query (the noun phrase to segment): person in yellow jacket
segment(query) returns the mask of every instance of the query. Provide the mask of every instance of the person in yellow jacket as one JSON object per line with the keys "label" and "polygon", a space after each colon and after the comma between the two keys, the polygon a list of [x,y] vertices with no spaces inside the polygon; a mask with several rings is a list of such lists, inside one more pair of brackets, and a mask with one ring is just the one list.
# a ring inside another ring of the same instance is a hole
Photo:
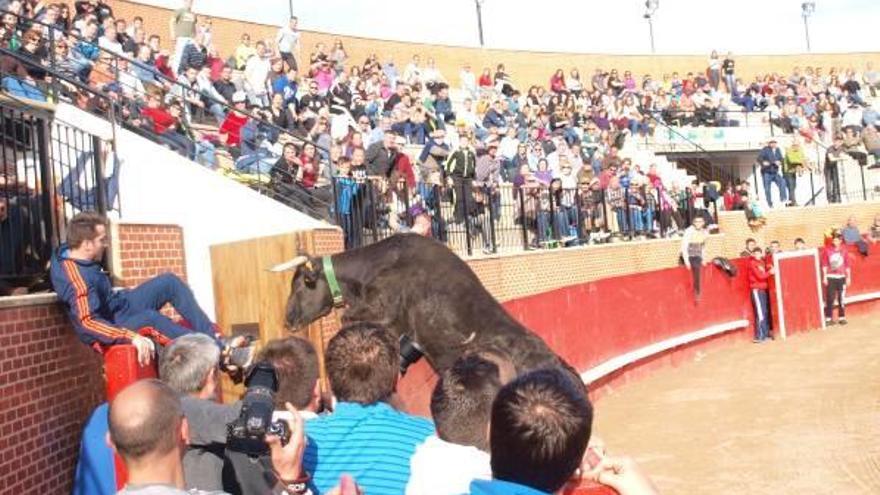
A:
{"label": "person in yellow jacket", "polygon": [[805,155],[804,150],[798,138],[794,138],[791,144],[785,152],[784,161],[783,174],[788,190],[789,204],[793,206],[797,206],[796,195],[796,185],[798,176],[802,174],[805,166],[807,166],[807,159]]}

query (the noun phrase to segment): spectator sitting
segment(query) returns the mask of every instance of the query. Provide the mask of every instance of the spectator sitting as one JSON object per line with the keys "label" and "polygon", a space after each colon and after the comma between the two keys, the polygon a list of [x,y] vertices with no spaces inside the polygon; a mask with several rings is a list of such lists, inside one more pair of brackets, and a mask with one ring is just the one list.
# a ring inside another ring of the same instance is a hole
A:
{"label": "spectator sitting", "polygon": [[868,256],[868,246],[859,229],[855,216],[849,216],[845,225],[841,230],[844,243],[851,246],[856,246],[860,254],[864,256]]}
{"label": "spectator sitting", "polygon": [[219,79],[213,82],[214,88],[223,98],[224,101],[229,102],[233,102],[233,96],[237,90],[236,86],[232,80],[232,68],[225,64],[221,70]]}
{"label": "spectator sitting", "polygon": [[247,107],[247,96],[244,92],[238,91],[232,96],[233,110],[227,113],[225,120],[221,125],[218,131],[222,138],[225,137],[225,145],[233,156],[237,158],[241,153],[241,130],[248,121],[248,117],[246,113]]}
{"label": "spectator sitting", "polygon": [[[412,474],[405,493],[413,495],[428,495],[459,494],[467,492],[470,482],[475,479],[491,480],[488,431],[492,403],[501,387],[515,375],[515,371],[508,362],[495,363],[479,355],[474,354],[460,357],[440,378],[434,389],[431,400],[431,414],[435,422],[437,433],[418,446],[411,460]],[[447,466],[445,470],[438,470],[437,466]],[[502,373],[501,364],[506,364]]]}
{"label": "spectator sitting", "polygon": [[159,376],[180,398],[182,410],[189,424],[189,444],[183,456],[183,471],[187,489],[212,490],[224,490],[222,475],[224,460],[223,451],[227,437],[226,425],[240,416],[241,402],[228,405],[217,402],[217,393],[220,389],[219,365],[220,351],[209,337],[198,333],[177,338],[164,350],[159,365]]}
{"label": "spectator sitting", "polygon": [[430,421],[395,410],[387,402],[395,391],[399,373],[399,350],[397,341],[386,329],[370,324],[363,323],[344,328],[330,340],[326,353],[326,366],[330,386],[338,402],[332,415],[311,420],[308,425],[309,442],[304,456],[304,466],[312,475],[312,484],[322,493],[329,489],[343,471],[352,474],[364,488],[366,492],[374,495],[403,493],[410,474],[409,460],[417,446],[433,433],[433,425]]}
{"label": "spectator sitting", "polygon": [[98,40],[98,45],[100,49],[105,50],[117,55],[123,55],[123,49],[122,44],[118,41],[117,36],[116,28],[114,24],[111,23],[104,27],[104,34]]}

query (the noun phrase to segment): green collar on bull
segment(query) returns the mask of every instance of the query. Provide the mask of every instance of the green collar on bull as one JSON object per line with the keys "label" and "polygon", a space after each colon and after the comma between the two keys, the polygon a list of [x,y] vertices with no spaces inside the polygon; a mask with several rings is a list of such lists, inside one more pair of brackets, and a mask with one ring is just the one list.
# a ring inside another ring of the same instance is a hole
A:
{"label": "green collar on bull", "polygon": [[333,299],[333,303],[335,307],[340,307],[343,303],[343,295],[338,281],[336,277],[331,257],[325,255],[322,259],[323,270]]}

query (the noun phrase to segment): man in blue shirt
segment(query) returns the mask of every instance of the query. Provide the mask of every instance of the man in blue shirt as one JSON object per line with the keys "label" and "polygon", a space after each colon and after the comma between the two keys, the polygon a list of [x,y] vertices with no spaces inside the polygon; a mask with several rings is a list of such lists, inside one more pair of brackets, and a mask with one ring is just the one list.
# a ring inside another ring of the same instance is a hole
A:
{"label": "man in blue shirt", "polygon": [[399,374],[399,344],[390,332],[374,324],[363,323],[346,327],[330,340],[326,353],[325,364],[331,389],[338,402],[333,414],[308,421],[305,430],[309,439],[303,462],[305,468],[312,476],[312,490],[317,494],[325,493],[336,484],[343,473],[351,474],[361,488],[370,495],[403,494],[410,475],[410,459],[417,446],[435,431],[431,421],[395,410],[388,402],[395,390]]}
{"label": "man in blue shirt", "polygon": [[774,138],[759,152],[758,161],[763,181],[764,190],[768,206],[772,208],[773,204],[772,197],[772,184],[776,184],[779,190],[780,201],[785,204],[787,200],[787,191],[785,181],[780,173],[782,168],[783,158],[781,150],[777,147],[777,143]]}

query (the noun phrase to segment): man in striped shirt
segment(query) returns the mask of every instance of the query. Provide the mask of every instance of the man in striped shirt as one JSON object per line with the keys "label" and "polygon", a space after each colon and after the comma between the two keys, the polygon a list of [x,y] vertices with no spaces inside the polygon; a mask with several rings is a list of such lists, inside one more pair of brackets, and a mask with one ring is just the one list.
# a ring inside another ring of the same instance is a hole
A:
{"label": "man in striped shirt", "polygon": [[393,335],[385,329],[374,324],[361,323],[344,328],[330,340],[326,353],[325,364],[331,388],[338,402],[332,414],[307,421],[306,432],[309,439],[302,465],[312,475],[311,488],[315,494],[327,493],[337,483],[343,473],[351,474],[359,486],[370,495],[403,494],[410,475],[410,459],[417,446],[435,431],[431,421],[395,410],[388,402],[395,390],[399,375],[399,345]]}
{"label": "man in striped shirt", "polygon": [[[232,345],[226,345],[216,332],[215,326],[196,302],[192,292],[179,278],[170,273],[159,275],[130,290],[114,291],[109,276],[102,270],[101,261],[109,242],[106,217],[92,212],[84,212],[73,217],[67,225],[67,243],[61,245],[52,257],[50,269],[51,282],[59,298],[66,307],[73,327],[81,341],[88,345],[109,346],[119,344],[132,344],[136,349],[140,364],[148,364],[154,352],[153,341],[139,334],[138,330],[144,327],[151,327],[169,340],[194,331],[208,335],[216,342],[223,352],[223,364],[228,367],[231,363],[241,370],[251,362],[254,350],[253,346],[243,346],[243,339],[236,339]],[[181,326],[159,312],[168,302],[191,325],[192,329]]]}

